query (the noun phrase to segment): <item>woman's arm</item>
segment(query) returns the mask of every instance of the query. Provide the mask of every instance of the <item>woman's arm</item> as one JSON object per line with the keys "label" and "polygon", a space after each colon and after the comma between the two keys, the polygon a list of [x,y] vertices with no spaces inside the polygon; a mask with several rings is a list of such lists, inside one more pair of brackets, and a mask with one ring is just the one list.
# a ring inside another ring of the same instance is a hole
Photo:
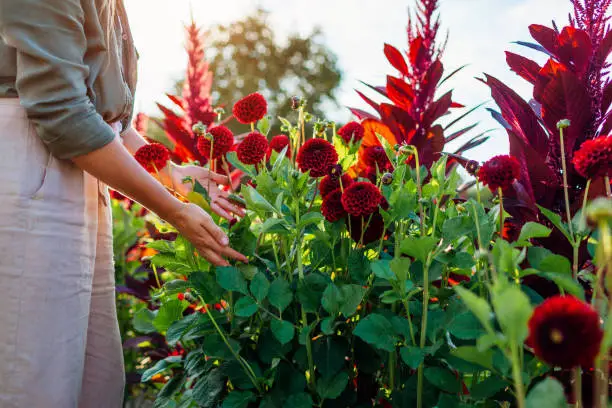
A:
{"label": "woman's arm", "polygon": [[229,242],[227,237],[206,212],[196,205],[182,203],[171,194],[141,166],[135,160],[117,138],[107,145],[93,152],[72,158],[73,162],[78,166],[102,181],[143,205],[176,227],[179,232],[193,244],[203,256],[216,265],[229,265],[222,257],[227,257],[244,262],[249,262],[243,255],[228,247]]}

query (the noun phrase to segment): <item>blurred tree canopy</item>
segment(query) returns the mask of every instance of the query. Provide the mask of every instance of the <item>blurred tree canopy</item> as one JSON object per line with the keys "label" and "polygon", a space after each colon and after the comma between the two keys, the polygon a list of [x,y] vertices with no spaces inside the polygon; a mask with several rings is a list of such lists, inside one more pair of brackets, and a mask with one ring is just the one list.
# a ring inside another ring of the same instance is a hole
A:
{"label": "blurred tree canopy", "polygon": [[[252,14],[241,20],[225,25],[218,25],[207,31],[205,44],[207,61],[214,77],[212,88],[213,106],[225,106],[228,116],[234,103],[242,97],[253,92],[261,92],[269,102],[269,113],[278,116],[289,116],[291,111],[291,96],[302,96],[308,100],[308,109],[317,116],[322,116],[323,104],[328,103],[338,105],[335,93],[341,81],[341,72],[338,66],[337,56],[325,45],[323,35],[319,29],[315,29],[306,37],[293,33],[287,38],[281,38],[268,26],[268,11],[258,9]],[[182,89],[182,81],[177,84],[177,90]],[[231,128],[240,126],[232,121]]]}

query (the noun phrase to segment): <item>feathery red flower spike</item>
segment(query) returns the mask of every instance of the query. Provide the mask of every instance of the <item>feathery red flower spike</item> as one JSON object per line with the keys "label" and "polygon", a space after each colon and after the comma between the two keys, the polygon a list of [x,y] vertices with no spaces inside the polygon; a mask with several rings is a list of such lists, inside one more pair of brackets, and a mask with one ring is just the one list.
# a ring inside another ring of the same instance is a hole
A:
{"label": "feathery red flower spike", "polygon": [[239,144],[236,150],[238,158],[242,163],[250,165],[259,164],[266,156],[269,147],[267,138],[259,132],[252,132],[246,136],[244,140]]}
{"label": "feathery red flower spike", "polygon": [[225,155],[232,147],[234,143],[234,136],[230,129],[224,126],[216,126],[209,129],[208,132],[213,138],[213,144],[206,135],[198,137],[197,144],[197,148],[200,154],[209,159],[210,159],[211,147],[212,149],[213,159],[217,159]]}
{"label": "feathery red flower spike", "polygon": [[165,146],[159,143],[152,143],[141,146],[134,155],[135,159],[149,172],[152,173],[159,171],[165,167],[170,157],[170,152]]}
{"label": "feathery red flower spike", "polygon": [[612,176],[612,136],[600,136],[591,140],[585,141],[575,153],[572,161],[577,172],[582,176],[588,179],[593,179],[606,176]]}
{"label": "feathery red flower spike", "polygon": [[244,97],[237,102],[236,103],[233,108],[233,115],[241,124],[249,124],[257,122],[267,114],[268,104],[264,97],[259,93],[254,93]]}
{"label": "feathery red flower spike", "polygon": [[304,173],[310,171],[310,176],[315,178],[325,176],[329,171],[338,161],[338,155],[333,145],[324,139],[315,138],[307,141],[300,149],[297,156],[297,162],[300,170]]}
{"label": "feathery red flower spike", "polygon": [[345,189],[342,198],[342,203],[346,211],[353,216],[367,216],[377,211],[379,206],[383,200],[383,197],[378,187],[372,183],[366,182],[355,182]]}
{"label": "feathery red flower spike", "polygon": [[599,315],[590,305],[572,296],[561,296],[557,295],[549,298],[535,308],[534,312],[528,323],[529,335],[527,342],[533,349],[538,358],[550,365],[568,369],[578,366],[590,367],[598,353],[603,336]]}
{"label": "feathery red flower spike", "polygon": [[520,177],[520,165],[517,159],[512,156],[506,155],[498,155],[485,162],[478,171],[478,180],[495,192],[500,188],[504,191],[508,189],[516,179]]}

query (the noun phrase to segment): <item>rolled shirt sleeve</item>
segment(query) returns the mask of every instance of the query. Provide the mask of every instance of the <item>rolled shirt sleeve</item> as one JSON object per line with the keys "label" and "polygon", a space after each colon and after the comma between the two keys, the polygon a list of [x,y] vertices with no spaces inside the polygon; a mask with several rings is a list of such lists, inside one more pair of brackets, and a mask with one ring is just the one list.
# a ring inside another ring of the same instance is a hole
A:
{"label": "rolled shirt sleeve", "polygon": [[103,147],[114,139],[115,133],[98,112],[89,97],[86,83],[89,75],[89,68],[84,62],[84,56],[87,49],[87,42],[84,25],[84,14],[79,0],[0,0],[0,35],[7,44],[17,50],[17,67],[16,88],[22,105],[26,110],[28,117],[34,124],[39,135],[54,156],[63,159],[67,159],[89,153]]}

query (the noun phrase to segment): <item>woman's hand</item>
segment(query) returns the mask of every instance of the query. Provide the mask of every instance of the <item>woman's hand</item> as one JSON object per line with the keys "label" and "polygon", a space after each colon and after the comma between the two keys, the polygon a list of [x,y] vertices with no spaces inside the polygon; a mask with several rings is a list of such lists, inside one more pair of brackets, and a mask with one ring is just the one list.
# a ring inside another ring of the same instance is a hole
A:
{"label": "woman's hand", "polygon": [[171,163],[167,171],[169,179],[165,184],[181,195],[186,197],[188,193],[192,191],[192,182],[182,183],[186,176],[198,181],[203,187],[207,189],[211,202],[211,209],[220,216],[229,220],[233,218],[232,214],[241,217],[245,215],[244,209],[229,200],[229,194],[219,188],[219,185],[227,185],[229,181],[228,177],[223,176],[198,166],[192,165],[179,166]]}
{"label": "woman's hand", "polygon": [[167,221],[171,223],[178,231],[183,236],[196,247],[199,253],[211,263],[217,266],[229,266],[229,263],[223,258],[230,258],[241,262],[248,263],[248,259],[242,254],[229,247],[229,240],[225,233],[216,225],[210,215],[197,205],[190,203],[180,203],[182,204],[177,211],[169,215]]}

